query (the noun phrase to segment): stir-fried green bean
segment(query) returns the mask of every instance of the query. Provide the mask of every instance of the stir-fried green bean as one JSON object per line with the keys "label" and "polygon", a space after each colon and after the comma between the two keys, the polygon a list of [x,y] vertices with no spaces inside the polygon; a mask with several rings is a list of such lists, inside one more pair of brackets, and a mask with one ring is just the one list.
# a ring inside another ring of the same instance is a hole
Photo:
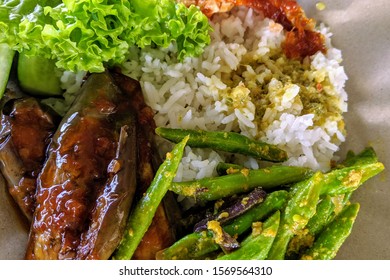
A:
{"label": "stir-fried green bean", "polygon": [[239,216],[248,211],[257,205],[263,202],[267,194],[262,188],[256,188],[256,189],[245,195],[241,198],[239,198],[236,202],[213,215],[209,215],[209,216],[197,222],[194,226],[194,231],[200,231],[206,229],[208,222],[212,220],[220,222],[221,224],[225,224]]}
{"label": "stir-fried green bean", "polygon": [[246,232],[251,226],[253,222],[261,220],[265,217],[276,211],[281,210],[285,207],[289,195],[287,191],[282,190],[278,191],[275,191],[269,194],[263,203],[251,209],[235,219],[232,223],[228,224],[223,227],[225,231],[232,235],[240,235]]}
{"label": "stir-fried green bean", "polygon": [[298,234],[294,235],[288,245],[288,248],[286,252],[286,258],[296,258],[305,250],[313,244],[315,237],[319,234],[332,218],[334,213],[335,208],[335,204],[330,196],[327,196],[318,203],[316,207],[316,211],[312,218],[310,219],[304,229],[299,232]]}
{"label": "stir-fried green bean", "polygon": [[367,147],[357,154],[349,151],[345,160],[336,166],[338,167],[330,171],[325,174],[325,182],[320,194],[326,194],[334,196],[341,194],[349,194],[349,195],[366,181],[375,176],[384,170],[384,165],[380,162],[378,162],[378,158],[373,148],[371,147]]}
{"label": "stir-fried green bean", "polygon": [[188,145],[192,147],[203,148],[209,148],[229,152],[242,154],[268,161],[275,162],[282,162],[287,160],[287,153],[283,150],[274,145],[263,142],[253,140],[243,135],[234,132],[212,131],[181,129],[177,129],[158,127],[155,132],[162,137],[176,143],[180,141],[187,135],[190,135],[190,139]]}
{"label": "stir-fried green bean", "polygon": [[309,233],[313,236],[315,236],[320,233],[330,220],[335,209],[335,205],[332,200],[331,196],[327,196],[319,202],[317,206],[315,215],[310,219],[306,227],[307,228]]}
{"label": "stir-fried green bean", "polygon": [[282,214],[279,229],[277,235],[269,253],[268,259],[284,259],[288,245],[292,237],[305,227],[311,217],[315,214],[317,202],[318,202],[320,191],[322,186],[323,174],[319,172],[317,172],[310,178],[304,181],[295,184],[291,190],[291,196]]}
{"label": "stir-fried green bean", "polygon": [[344,161],[337,165],[338,168],[352,166],[356,165],[374,163],[378,162],[378,158],[376,153],[374,149],[371,147],[365,147],[367,148],[363,149],[360,153],[356,154],[352,151],[348,151],[346,158]]}
{"label": "stir-fried green bean", "polygon": [[276,234],[278,230],[280,219],[280,212],[278,211],[274,214],[264,222],[261,229],[261,233],[255,234],[254,231],[247,237],[242,241],[240,248],[236,250],[229,254],[225,254],[217,259],[224,260],[264,260],[267,256],[270,249],[274,241]]}
{"label": "stir-fried green bean", "polygon": [[[237,165],[227,164],[221,164],[220,168],[225,175],[187,182],[171,182],[169,189],[178,194],[191,197],[201,201],[211,201],[250,191],[259,186],[268,191],[265,201],[234,218],[226,224],[219,224],[214,228],[208,228],[190,233],[157,254],[156,259],[205,259],[216,255],[221,248],[216,239],[216,231],[231,237],[237,237],[242,241],[238,249],[218,255],[217,259],[282,259],[289,258],[320,259],[330,259],[334,257],[341,245],[348,236],[351,230],[359,208],[359,204],[350,204],[349,200],[353,191],[367,180],[381,172],[384,168],[383,164],[377,161],[376,154],[372,148],[368,148],[356,155],[350,152],[346,160],[327,173],[315,172],[307,168],[277,165],[257,170],[250,170]],[[262,234],[245,236],[254,223],[264,220]],[[279,186],[290,186],[289,190],[273,190]],[[134,222],[130,229],[136,228]],[[235,169],[231,174],[228,169]]]}
{"label": "stir-fried green bean", "polygon": [[184,149],[189,137],[188,136],[175,146],[172,152],[168,153],[165,160],[158,170],[154,179],[144,195],[136,205],[134,211],[130,214],[126,228],[125,233],[122,240],[113,256],[113,259],[131,259],[132,256],[138,245],[151,223],[157,208],[167,191],[171,183],[175,176],[184,151]]}
{"label": "stir-fried green bean", "polygon": [[216,169],[217,173],[221,176],[229,174],[231,174],[239,172],[244,169],[246,168],[240,165],[236,164],[221,162],[217,165]]}
{"label": "stir-fried green bean", "polygon": [[324,179],[323,186],[321,192],[322,195],[326,194],[334,196],[335,195],[349,193],[354,191],[366,181],[384,170],[384,165],[380,162],[373,162],[375,163],[360,164],[350,166],[339,169],[335,169],[325,174]]}
{"label": "stir-fried green bean", "polygon": [[[198,259],[203,257],[212,252],[216,251],[220,248],[215,242],[212,234],[208,231],[204,231],[200,232],[194,232],[187,235],[179,240],[168,248],[160,252],[156,258],[160,259],[170,260],[175,259]],[[267,217],[273,213],[284,208],[288,195],[288,191],[275,191],[267,196],[264,202],[254,207],[238,217],[231,223],[223,227],[223,230],[232,236],[236,235],[240,235],[249,230],[253,222],[260,221]]]}
{"label": "stir-fried green bean", "polygon": [[333,221],[328,225],[315,241],[314,243],[302,257],[302,259],[317,259],[328,260],[333,259],[336,255],[339,249],[351,232],[360,207],[359,203],[355,203],[346,206],[341,213],[337,215]]}
{"label": "stir-fried green bean", "polygon": [[185,196],[193,197],[198,200],[205,201],[215,200],[237,194],[249,191],[259,186],[266,190],[270,190],[273,188],[288,184],[292,184],[303,180],[312,174],[311,170],[307,168],[291,166],[279,166],[275,165],[270,167],[256,170],[252,170],[244,169],[240,172],[223,176],[184,182],[173,182],[171,189],[175,193]]}

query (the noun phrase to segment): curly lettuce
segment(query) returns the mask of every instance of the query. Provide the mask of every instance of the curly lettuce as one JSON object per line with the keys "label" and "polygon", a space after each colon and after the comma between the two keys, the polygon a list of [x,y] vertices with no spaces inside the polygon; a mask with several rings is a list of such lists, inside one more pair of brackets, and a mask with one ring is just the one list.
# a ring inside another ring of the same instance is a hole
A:
{"label": "curly lettuce", "polygon": [[5,43],[15,50],[33,56],[40,56],[56,60],[57,67],[74,72],[82,70],[92,72],[103,72],[105,67],[124,63],[132,45],[142,48],[146,46],[168,47],[172,42],[176,43],[178,60],[182,60],[188,56],[199,56],[210,41],[209,33],[211,29],[207,17],[195,6],[187,7],[172,0],[65,0],[61,1],[53,0],[0,0],[0,43]]}

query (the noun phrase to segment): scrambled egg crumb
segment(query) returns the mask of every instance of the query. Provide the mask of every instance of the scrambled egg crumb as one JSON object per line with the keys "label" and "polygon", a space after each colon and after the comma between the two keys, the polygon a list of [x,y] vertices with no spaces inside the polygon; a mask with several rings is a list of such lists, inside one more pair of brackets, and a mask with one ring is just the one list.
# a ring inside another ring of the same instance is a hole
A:
{"label": "scrambled egg crumb", "polygon": [[250,197],[245,197],[241,200],[241,204],[243,205],[247,205],[249,198]]}
{"label": "scrambled egg crumb", "polygon": [[257,236],[261,234],[263,230],[263,223],[261,222],[253,222],[252,225],[252,236]]}
{"label": "scrambled egg crumb", "polygon": [[308,229],[305,229],[300,231],[293,237],[289,243],[286,254],[288,256],[296,255],[299,254],[306,249],[311,247],[313,245],[314,241],[314,236],[313,236],[309,233]]}
{"label": "scrambled egg crumb", "polygon": [[213,232],[214,234],[214,239],[217,244],[219,244],[223,242],[223,231],[221,226],[219,222],[215,220],[212,220],[207,223],[207,229]]}
{"label": "scrambled egg crumb", "polygon": [[249,174],[250,170],[246,168],[244,168],[240,171],[241,173],[242,174],[247,177]]}
{"label": "scrambled egg crumb", "polygon": [[166,152],[166,159],[171,160],[173,157],[172,153],[168,152],[167,154]]}
{"label": "scrambled egg crumb", "polygon": [[227,212],[223,212],[218,215],[218,219],[227,218],[229,217],[229,213]]}
{"label": "scrambled egg crumb", "polygon": [[220,199],[221,200],[217,200],[214,204],[214,211],[216,212],[221,208],[224,203],[224,200]]}
{"label": "scrambled egg crumb", "polygon": [[233,88],[229,96],[231,99],[232,104],[234,108],[246,108],[247,104],[247,102],[251,100],[250,95],[250,90],[245,86],[243,82],[241,82],[234,88]]}
{"label": "scrambled egg crumb", "polygon": [[326,5],[325,3],[320,1],[321,2],[317,2],[316,4],[316,8],[318,11],[322,11],[326,9]]}
{"label": "scrambled egg crumb", "polygon": [[362,171],[358,170],[352,170],[345,179],[342,183],[346,186],[349,187],[353,188],[359,186],[359,185],[361,181],[363,176]]}
{"label": "scrambled egg crumb", "polygon": [[229,167],[226,171],[227,174],[230,175],[228,174],[233,174],[239,172],[239,169],[237,169],[233,167]]}

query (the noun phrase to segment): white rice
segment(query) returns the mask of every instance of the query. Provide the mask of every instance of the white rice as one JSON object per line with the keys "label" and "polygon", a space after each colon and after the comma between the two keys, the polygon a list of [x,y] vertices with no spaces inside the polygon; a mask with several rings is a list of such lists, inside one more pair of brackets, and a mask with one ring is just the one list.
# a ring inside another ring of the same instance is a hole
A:
{"label": "white rice", "polygon": [[[173,43],[168,49],[134,48],[131,56],[122,67],[124,73],[140,81],[147,103],[156,112],[155,119],[157,126],[177,128],[234,131],[239,132],[249,137],[277,145],[288,152],[289,160],[283,164],[309,167],[318,170],[327,171],[340,144],[346,139],[342,114],[347,111],[347,95],[344,89],[344,85],[347,78],[341,63],[342,59],[340,51],[332,47],[330,39],[331,35],[326,27],[322,25],[318,28],[325,36],[328,49],[327,54],[318,53],[300,63],[286,59],[282,53],[281,46],[285,37],[285,32],[281,25],[256,13],[251,8],[235,8],[231,13],[218,15],[213,18],[212,41],[200,58],[187,58],[182,62],[177,61]],[[227,159],[225,154],[216,151],[187,148],[175,180],[192,180],[216,175],[215,167],[219,162]],[[255,159],[240,156],[236,159],[250,168],[258,168],[263,164]],[[310,94],[321,105],[319,113],[311,110],[305,94]],[[161,140],[161,155],[171,148],[168,143]]]}

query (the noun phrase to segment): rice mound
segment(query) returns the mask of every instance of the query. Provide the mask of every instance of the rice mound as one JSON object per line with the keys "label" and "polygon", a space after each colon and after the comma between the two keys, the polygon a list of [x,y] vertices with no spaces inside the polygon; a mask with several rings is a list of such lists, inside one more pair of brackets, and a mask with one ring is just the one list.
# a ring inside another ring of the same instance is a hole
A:
{"label": "rice mound", "polygon": [[[343,87],[347,77],[341,64],[342,59],[341,52],[332,47],[330,39],[331,35],[324,25],[319,26],[319,30],[326,38],[327,54],[319,53],[301,62],[287,59],[282,52],[281,46],[285,37],[285,32],[281,25],[255,12],[250,8],[234,8],[229,14],[219,14],[214,16],[211,22],[213,28],[211,43],[200,58],[188,58],[183,62],[178,62],[175,55],[176,50],[174,45],[166,49],[134,49],[133,54],[123,66],[124,73],[140,81],[147,102],[156,112],[155,119],[157,126],[177,128],[231,131],[239,132],[249,137],[277,145],[288,152],[289,160],[282,164],[302,166],[324,171],[328,170],[335,153],[345,138],[345,132],[342,114],[347,111],[347,95]],[[219,161],[226,160],[227,155],[213,151],[187,148],[175,180],[188,180],[215,175],[215,167]],[[249,167],[258,168],[260,163],[253,159],[237,158]],[[171,147],[167,146],[160,151],[164,154]]]}
{"label": "rice mound", "polygon": [[[211,43],[205,50],[202,56],[197,58],[187,58],[181,63],[176,58],[176,48],[174,44],[165,49],[146,48],[142,49],[134,48],[127,62],[122,65],[123,73],[140,81],[147,104],[156,112],[155,119],[157,126],[176,128],[233,131],[239,132],[249,137],[274,144],[287,151],[289,158],[284,164],[309,167],[316,170],[329,171],[331,162],[340,145],[345,139],[344,123],[342,114],[347,111],[347,95],[343,87],[347,77],[341,64],[342,58],[340,51],[332,47],[330,39],[332,33],[322,24],[317,29],[326,37],[327,54],[319,53],[300,61],[286,59],[281,47],[286,34],[281,25],[255,12],[249,8],[242,7],[233,9],[230,13],[218,14],[213,17],[211,23],[213,29]],[[175,180],[190,180],[216,175],[215,167],[220,161],[232,160],[231,155],[209,150],[187,148]],[[251,168],[259,168],[262,163],[252,158],[237,156],[234,160]],[[170,143],[160,139],[161,155],[172,148]]]}

